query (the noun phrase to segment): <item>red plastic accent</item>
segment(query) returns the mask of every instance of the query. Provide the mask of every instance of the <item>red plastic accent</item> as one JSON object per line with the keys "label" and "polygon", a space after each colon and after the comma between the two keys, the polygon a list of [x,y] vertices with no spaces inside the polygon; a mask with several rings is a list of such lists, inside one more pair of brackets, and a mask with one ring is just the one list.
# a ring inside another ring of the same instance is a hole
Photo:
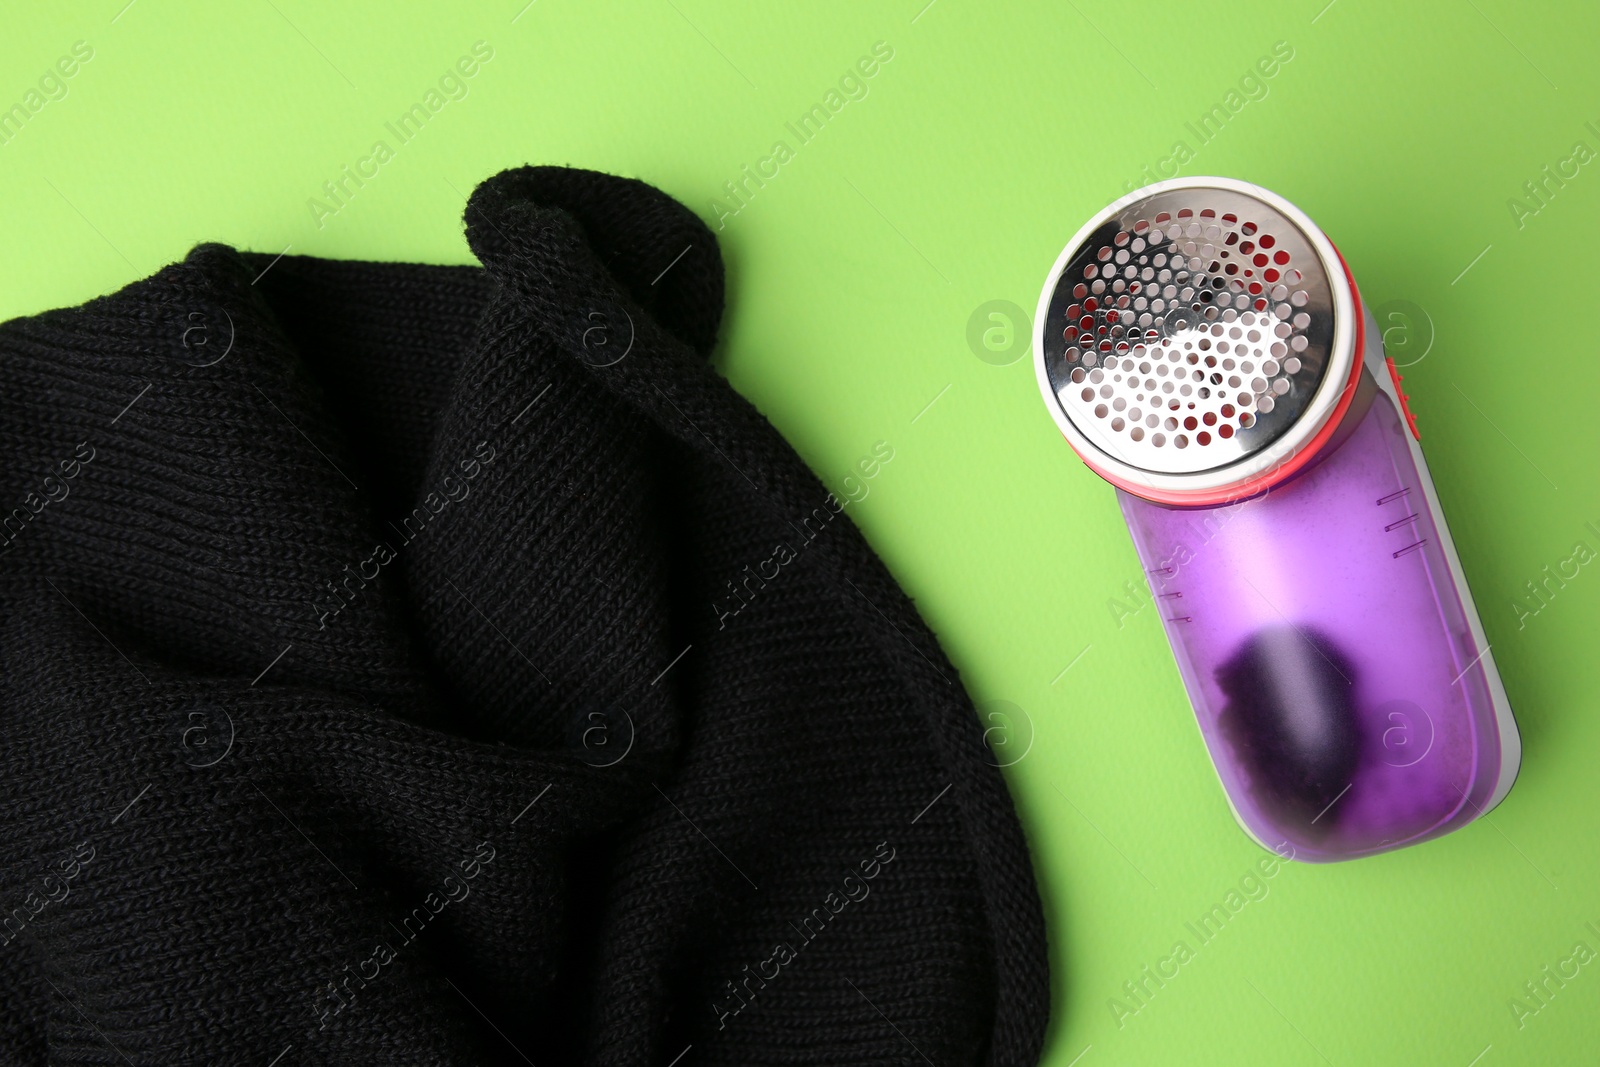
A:
{"label": "red plastic accent", "polygon": [[1420,433],[1418,429],[1415,416],[1409,407],[1409,396],[1400,390],[1403,377],[1399,373],[1391,357],[1386,356],[1385,360],[1390,376],[1400,400],[1401,411],[1404,416],[1413,438],[1420,442]]}
{"label": "red plastic accent", "polygon": [[1309,463],[1342,422],[1356,393],[1363,362],[1364,334],[1364,316],[1358,289],[1346,262],[1335,246],[1335,250],[1351,291],[1355,323],[1354,356],[1349,377],[1330,417],[1316,435],[1291,457],[1276,467],[1243,482],[1202,492],[1161,490],[1129,483],[1110,474],[1079,454],[1086,466],[1111,484],[1135,496],[1158,503],[1182,506],[1207,506],[1238,501],[1265,491],[1289,478]]}

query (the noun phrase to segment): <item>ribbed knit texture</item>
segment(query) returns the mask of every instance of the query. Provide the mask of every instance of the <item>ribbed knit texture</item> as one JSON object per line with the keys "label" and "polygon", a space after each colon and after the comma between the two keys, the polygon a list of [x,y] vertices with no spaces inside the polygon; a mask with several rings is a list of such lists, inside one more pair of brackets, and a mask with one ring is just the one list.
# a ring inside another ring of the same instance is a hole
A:
{"label": "ribbed knit texture", "polygon": [[480,185],[466,209],[467,238],[483,268],[279,259],[211,244],[116,295],[0,326],[0,1056],[5,1064],[654,1064],[1033,1064],[1049,1002],[1043,922],[1021,829],[958,674],[848,516],[771,425],[707,365],[723,308],[723,271],[715,238],[691,212],[649,185],[583,170],[524,167]]}

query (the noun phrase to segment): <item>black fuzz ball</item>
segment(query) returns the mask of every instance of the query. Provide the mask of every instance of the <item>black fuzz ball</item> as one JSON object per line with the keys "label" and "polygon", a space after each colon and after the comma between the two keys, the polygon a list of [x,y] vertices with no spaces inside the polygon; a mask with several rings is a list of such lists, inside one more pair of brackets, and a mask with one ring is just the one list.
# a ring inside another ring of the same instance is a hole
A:
{"label": "black fuzz ball", "polygon": [[1263,629],[1254,635],[1218,670],[1217,679],[1230,701],[1219,715],[1219,725],[1246,771],[1254,793],[1280,823],[1299,829],[1312,838],[1324,836],[1337,822],[1337,811],[1325,811],[1352,782],[1359,756],[1360,736],[1353,699],[1355,672],[1350,662],[1328,638],[1315,632],[1285,626]]}

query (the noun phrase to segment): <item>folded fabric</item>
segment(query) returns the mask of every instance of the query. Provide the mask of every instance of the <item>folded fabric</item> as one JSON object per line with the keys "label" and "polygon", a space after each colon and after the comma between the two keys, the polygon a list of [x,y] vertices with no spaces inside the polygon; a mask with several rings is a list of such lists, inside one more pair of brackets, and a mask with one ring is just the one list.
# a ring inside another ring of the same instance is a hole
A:
{"label": "folded fabric", "polygon": [[483,268],[273,258],[213,244],[112,296],[0,325],[0,1058],[16,1064],[690,1064],[1033,1063],[1049,1006],[1043,923],[1022,831],[958,674],[842,507],[764,418],[707,365],[723,309],[723,270],[715,238],[689,210],[645,183],[580,170],[524,167],[485,181],[466,206],[466,237]]}

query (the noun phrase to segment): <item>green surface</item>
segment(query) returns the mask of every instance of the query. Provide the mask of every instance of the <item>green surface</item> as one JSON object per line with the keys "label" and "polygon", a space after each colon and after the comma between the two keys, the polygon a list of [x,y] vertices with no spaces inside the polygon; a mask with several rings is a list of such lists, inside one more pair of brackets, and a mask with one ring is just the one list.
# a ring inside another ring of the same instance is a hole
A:
{"label": "green surface", "polygon": [[[278,0],[212,5],[100,0],[38,13],[8,10],[0,45],[0,106],[39,104],[0,147],[0,316],[77,302],[152,272],[203,240],[332,257],[468,262],[459,220],[464,195],[482,177],[521,162],[565,162],[647,178],[721,225],[732,299],[719,363],[835,488],[879,440],[895,452],[851,513],[925,612],[979,703],[1009,701],[1009,776],[1034,846],[1053,939],[1054,1015],[1046,1059],[1050,1064],[1554,1064],[1592,1062],[1600,1043],[1600,963],[1574,946],[1600,951],[1600,655],[1600,565],[1586,564],[1535,613],[1514,607],[1526,584],[1600,541],[1594,318],[1600,161],[1566,163],[1578,142],[1600,151],[1600,15],[1592,4],[1297,2],[997,6],[956,0],[786,6],[655,0],[627,5],[556,0],[366,7]],[[1141,573],[1109,488],[1078,463],[1042,408],[1024,345],[1008,355],[1003,328],[969,348],[969,318],[992,300],[1029,309],[1060,246],[1089,215],[1186,144],[1181,173],[1233,175],[1267,185],[1303,206],[1338,243],[1405,359],[1430,463],[1523,733],[1521,780],[1494,815],[1440,841],[1347,865],[1278,868],[1208,945],[1185,928],[1251,874],[1262,856],[1229,817],[1155,614],[1125,592]],[[494,51],[405,144],[386,129],[481,40]],[[1193,957],[1121,1026],[1109,1002],[1182,939]],[[806,143],[788,129],[880,43],[893,56],[840,93],[838,112]],[[346,165],[377,172],[341,204],[323,195]],[[740,205],[723,188],[747,167],[777,170]],[[1548,165],[1578,172],[1535,202],[1522,189]],[[94,53],[62,82],[40,81],[80,40]],[[1186,124],[1233,102],[1238,108],[1205,144]],[[1248,76],[1279,41],[1293,56],[1257,83]],[[1523,986],[1538,979],[1551,991],[1542,1007]]]}

